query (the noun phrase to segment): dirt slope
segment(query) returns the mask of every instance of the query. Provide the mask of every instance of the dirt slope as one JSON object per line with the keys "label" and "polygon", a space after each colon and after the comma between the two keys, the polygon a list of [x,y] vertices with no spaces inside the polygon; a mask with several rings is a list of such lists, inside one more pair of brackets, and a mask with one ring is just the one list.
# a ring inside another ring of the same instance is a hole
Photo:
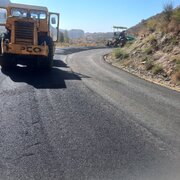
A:
{"label": "dirt slope", "polygon": [[[154,82],[162,84],[166,86],[172,87],[180,91],[180,22],[179,24],[180,18],[180,8],[176,8],[172,13],[171,20],[168,21],[164,19],[165,15],[164,13],[160,14],[149,19],[145,21],[145,25],[140,24],[134,28],[136,34],[138,34],[135,41],[131,43],[127,43],[125,47],[121,48],[114,49],[112,54],[109,54],[106,58],[107,62],[111,63],[113,65],[124,69],[143,78],[147,79]],[[130,29],[133,31],[133,28]]]}

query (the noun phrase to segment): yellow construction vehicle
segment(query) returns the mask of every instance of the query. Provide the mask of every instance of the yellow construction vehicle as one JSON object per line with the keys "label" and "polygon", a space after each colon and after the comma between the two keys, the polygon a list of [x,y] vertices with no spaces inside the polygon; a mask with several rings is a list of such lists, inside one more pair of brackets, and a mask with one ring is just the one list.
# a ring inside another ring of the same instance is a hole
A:
{"label": "yellow construction vehicle", "polygon": [[0,7],[0,25],[1,27],[0,32],[3,26],[5,31],[0,33],[1,34],[0,39],[0,63],[3,68],[7,68],[16,66],[17,64],[21,64],[32,65],[40,67],[47,69],[51,69],[53,65],[54,48],[54,41],[58,41],[59,27],[59,13],[50,13],[46,7],[10,3],[6,8]]}

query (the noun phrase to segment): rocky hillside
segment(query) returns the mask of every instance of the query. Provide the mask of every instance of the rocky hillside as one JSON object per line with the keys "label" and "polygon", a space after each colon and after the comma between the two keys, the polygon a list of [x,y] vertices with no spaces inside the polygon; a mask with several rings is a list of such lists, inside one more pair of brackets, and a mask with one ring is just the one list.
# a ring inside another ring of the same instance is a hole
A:
{"label": "rocky hillside", "polygon": [[[180,90],[180,8],[176,8],[176,9],[172,11],[168,20],[166,12],[160,14],[145,21],[146,23],[143,25],[139,25],[134,28],[136,31],[134,32],[138,35],[135,41],[131,43],[127,43],[125,47],[121,48],[115,49],[112,54],[107,57],[106,60],[113,65],[124,69],[132,73],[149,80],[158,83],[165,85],[165,86],[174,87],[178,90]],[[131,30],[133,31],[133,27]]]}
{"label": "rocky hillside", "polygon": [[141,22],[136,25],[132,27],[127,30],[127,33],[131,34],[135,36],[142,36],[145,34],[156,31],[159,31],[167,33],[167,32],[172,31],[172,32],[177,31],[180,29],[180,6],[179,6],[174,9],[173,8],[172,4],[167,4],[166,6],[165,4],[164,10],[163,12],[155,15],[145,20],[146,19],[141,20]]}

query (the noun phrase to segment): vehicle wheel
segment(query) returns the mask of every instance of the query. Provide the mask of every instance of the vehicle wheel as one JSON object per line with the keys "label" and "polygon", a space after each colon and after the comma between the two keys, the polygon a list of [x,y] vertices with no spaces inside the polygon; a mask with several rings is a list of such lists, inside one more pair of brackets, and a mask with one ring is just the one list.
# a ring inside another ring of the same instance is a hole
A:
{"label": "vehicle wheel", "polygon": [[2,68],[3,69],[7,69],[14,68],[16,65],[15,59],[10,55],[5,55],[5,54],[2,56],[0,56],[0,64]]}
{"label": "vehicle wheel", "polygon": [[121,39],[120,43],[120,47],[124,47],[124,46],[126,43],[126,39]]}
{"label": "vehicle wheel", "polygon": [[106,44],[106,46],[110,47],[110,42],[109,40]]}
{"label": "vehicle wheel", "polygon": [[114,48],[118,47],[118,45],[116,41],[113,45]]}
{"label": "vehicle wheel", "polygon": [[54,43],[51,37],[48,36],[44,38],[40,38],[39,43],[40,44],[41,44],[45,41],[48,47],[49,51],[48,56],[44,58],[40,58],[40,67],[42,67],[42,68],[47,70],[51,70],[51,69],[53,65],[54,48]]}

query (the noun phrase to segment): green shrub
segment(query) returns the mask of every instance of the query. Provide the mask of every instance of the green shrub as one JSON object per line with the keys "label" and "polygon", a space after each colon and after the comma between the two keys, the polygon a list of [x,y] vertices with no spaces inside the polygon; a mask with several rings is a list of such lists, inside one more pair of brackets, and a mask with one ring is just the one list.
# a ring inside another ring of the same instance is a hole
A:
{"label": "green shrub", "polygon": [[133,41],[128,41],[125,45],[126,48],[128,48],[135,42]]}
{"label": "green shrub", "polygon": [[147,38],[146,36],[145,42],[147,43],[151,42],[150,43],[154,41],[158,41],[156,40],[156,36],[154,34],[150,34]]}
{"label": "green shrub", "polygon": [[153,50],[152,47],[147,47],[149,48],[145,48],[143,52],[148,55],[152,54]]}
{"label": "green shrub", "polygon": [[152,71],[154,75],[155,73],[155,75],[163,72],[163,68],[159,65],[157,64],[153,66]]}
{"label": "green shrub", "polygon": [[172,44],[174,45],[178,45],[179,41],[176,37],[174,37],[170,40],[172,40]]}
{"label": "green shrub", "polygon": [[148,61],[148,57],[144,57],[143,59],[142,57],[142,62],[147,62]]}
{"label": "green shrub", "polygon": [[179,24],[180,24],[180,8],[176,8],[178,9],[175,9],[172,16],[175,21]]}
{"label": "green shrub", "polygon": [[168,32],[177,32],[177,34],[180,30],[180,8],[176,8],[178,9],[173,10],[173,12],[171,20],[168,24]]}
{"label": "green shrub", "polygon": [[120,59],[118,58],[124,59],[129,57],[129,54],[128,54],[121,49],[120,48],[116,48],[115,50],[114,48],[113,54],[116,59]]}
{"label": "green shrub", "polygon": [[154,66],[153,62],[149,60],[145,63],[145,69],[147,70],[151,70]]}
{"label": "green shrub", "polygon": [[176,71],[179,72],[180,72],[180,64],[177,64],[176,67]]}
{"label": "green shrub", "polygon": [[156,36],[154,35],[150,35],[149,38],[150,43],[155,42],[153,41],[157,41]]}
{"label": "green shrub", "polygon": [[176,59],[176,64],[179,65],[180,65],[180,59]]}
{"label": "green shrub", "polygon": [[165,4],[163,8],[164,18],[165,21],[170,22],[172,18],[173,12],[173,6],[172,2],[169,2]]}
{"label": "green shrub", "polygon": [[147,27],[149,31],[154,32],[156,30],[157,24],[157,20],[152,18],[153,19],[149,19],[147,22]]}
{"label": "green shrub", "polygon": [[175,71],[180,73],[180,59],[176,60],[176,66]]}

